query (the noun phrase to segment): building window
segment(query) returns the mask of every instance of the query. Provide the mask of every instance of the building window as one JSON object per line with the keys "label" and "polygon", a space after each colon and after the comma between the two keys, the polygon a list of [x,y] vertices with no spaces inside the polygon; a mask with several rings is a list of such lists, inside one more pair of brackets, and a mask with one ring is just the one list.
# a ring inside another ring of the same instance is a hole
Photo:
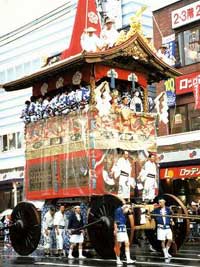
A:
{"label": "building window", "polygon": [[23,134],[20,132],[16,132],[18,133],[12,133],[0,136],[0,146],[1,152],[4,152],[13,150],[22,148],[22,146]]}
{"label": "building window", "polygon": [[189,103],[189,104],[181,106],[179,106],[170,109],[170,130],[171,134],[180,133],[190,131],[200,130],[200,110],[195,110],[194,107],[195,104],[193,103]]}
{"label": "building window", "polygon": [[22,148],[22,146],[23,134],[20,132],[18,132],[17,135],[17,147],[18,149]]}
{"label": "building window", "polygon": [[187,108],[184,104],[184,106],[180,106],[176,107],[170,109],[170,124],[171,134],[186,132],[187,130]]}
{"label": "building window", "polygon": [[15,75],[14,68],[9,68],[7,71],[7,80],[10,81],[15,79]]}
{"label": "building window", "polygon": [[3,139],[2,146],[2,151],[7,151],[8,149],[8,144],[7,135],[3,135],[2,138]]}
{"label": "building window", "polygon": [[188,103],[188,117],[189,127],[190,131],[199,130],[200,128],[200,110],[195,110],[194,107],[195,104],[194,103],[190,103],[189,105]]}
{"label": "building window", "polygon": [[9,150],[12,150],[16,148],[16,134],[14,133],[10,134],[7,135],[8,139]]}
{"label": "building window", "polygon": [[200,62],[200,31],[199,27],[194,28],[189,30],[187,30],[178,34],[178,40],[180,55],[181,66],[189,65],[195,63]]}
{"label": "building window", "polygon": [[27,75],[35,71],[41,67],[41,58],[37,58],[31,61],[26,62],[22,64],[20,64],[16,66],[11,67],[7,69],[0,71],[0,83],[3,83],[11,81],[21,77],[25,75]]}
{"label": "building window", "polygon": [[1,71],[0,74],[0,83],[3,83],[1,84],[5,83],[6,78],[5,77],[5,71]]}

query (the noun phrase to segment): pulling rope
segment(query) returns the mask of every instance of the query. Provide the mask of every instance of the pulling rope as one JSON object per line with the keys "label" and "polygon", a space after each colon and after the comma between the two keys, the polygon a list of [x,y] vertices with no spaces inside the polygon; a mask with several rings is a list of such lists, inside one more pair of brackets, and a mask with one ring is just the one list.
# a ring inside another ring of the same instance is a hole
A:
{"label": "pulling rope", "polygon": [[200,216],[196,215],[168,215],[154,214],[150,214],[150,216],[155,217],[164,217],[173,218],[188,219],[196,220],[200,220]]}

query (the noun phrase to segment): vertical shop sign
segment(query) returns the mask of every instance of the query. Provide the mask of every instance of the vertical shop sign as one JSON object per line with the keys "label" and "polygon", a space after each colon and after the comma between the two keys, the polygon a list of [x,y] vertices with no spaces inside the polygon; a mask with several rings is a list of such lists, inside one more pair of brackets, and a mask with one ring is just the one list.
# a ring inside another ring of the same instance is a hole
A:
{"label": "vertical shop sign", "polygon": [[181,76],[176,78],[176,94],[179,94],[177,95],[193,92],[195,101],[195,109],[200,109],[200,72],[196,72],[194,73],[193,73]]}
{"label": "vertical shop sign", "polygon": [[167,97],[167,101],[168,107],[172,107],[175,106],[176,102],[175,86],[175,83],[174,78],[171,78],[167,80],[164,83],[164,85]]}

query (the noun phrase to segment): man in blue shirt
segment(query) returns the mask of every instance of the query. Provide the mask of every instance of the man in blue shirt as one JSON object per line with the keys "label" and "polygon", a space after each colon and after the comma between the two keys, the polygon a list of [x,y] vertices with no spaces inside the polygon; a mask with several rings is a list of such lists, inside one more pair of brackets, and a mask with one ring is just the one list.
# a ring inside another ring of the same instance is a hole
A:
{"label": "man in blue shirt", "polygon": [[131,206],[126,204],[125,203],[122,207],[118,207],[115,211],[114,218],[114,235],[116,240],[115,243],[115,252],[117,260],[117,265],[121,265],[123,264],[121,260],[120,259],[120,251],[121,243],[125,242],[125,253],[127,261],[127,264],[130,264],[135,262],[130,257],[130,250],[129,246],[130,246],[129,240],[126,227],[126,220],[127,222],[126,214],[131,211]]}
{"label": "man in blue shirt", "polygon": [[161,241],[161,244],[163,252],[165,258],[169,258],[173,257],[168,252],[172,242],[172,231],[170,225],[174,223],[170,217],[165,217],[166,214],[168,216],[172,214],[170,208],[165,205],[166,202],[164,198],[160,198],[158,202],[159,203],[159,207],[155,209],[152,213],[152,214],[157,215],[155,218],[157,225],[157,239]]}

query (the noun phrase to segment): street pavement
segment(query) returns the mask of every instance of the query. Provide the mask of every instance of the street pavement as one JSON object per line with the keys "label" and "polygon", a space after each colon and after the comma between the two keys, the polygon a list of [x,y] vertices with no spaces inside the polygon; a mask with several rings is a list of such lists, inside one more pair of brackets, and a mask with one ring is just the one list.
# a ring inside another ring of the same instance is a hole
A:
{"label": "street pavement", "polygon": [[[116,260],[105,260],[98,257],[89,258],[82,260],[77,259],[69,260],[67,258],[49,257],[48,258],[43,256],[43,251],[39,250],[39,249],[30,256],[26,257],[22,257],[13,252],[11,248],[6,249],[0,248],[0,267],[32,267],[53,266],[68,267],[66,266],[76,267],[80,266],[85,267],[91,267],[89,266],[98,267],[107,267],[116,266]],[[200,266],[200,243],[185,243],[179,251],[177,255],[171,259],[164,259],[162,255],[156,252],[149,252],[149,246],[145,245],[141,247],[136,246],[132,246],[131,251],[132,259],[136,258],[136,263],[128,265],[129,266],[149,267],[153,266],[157,266],[164,267],[162,266],[175,267],[182,267],[180,266],[195,267]],[[125,260],[123,265],[126,265]]]}

